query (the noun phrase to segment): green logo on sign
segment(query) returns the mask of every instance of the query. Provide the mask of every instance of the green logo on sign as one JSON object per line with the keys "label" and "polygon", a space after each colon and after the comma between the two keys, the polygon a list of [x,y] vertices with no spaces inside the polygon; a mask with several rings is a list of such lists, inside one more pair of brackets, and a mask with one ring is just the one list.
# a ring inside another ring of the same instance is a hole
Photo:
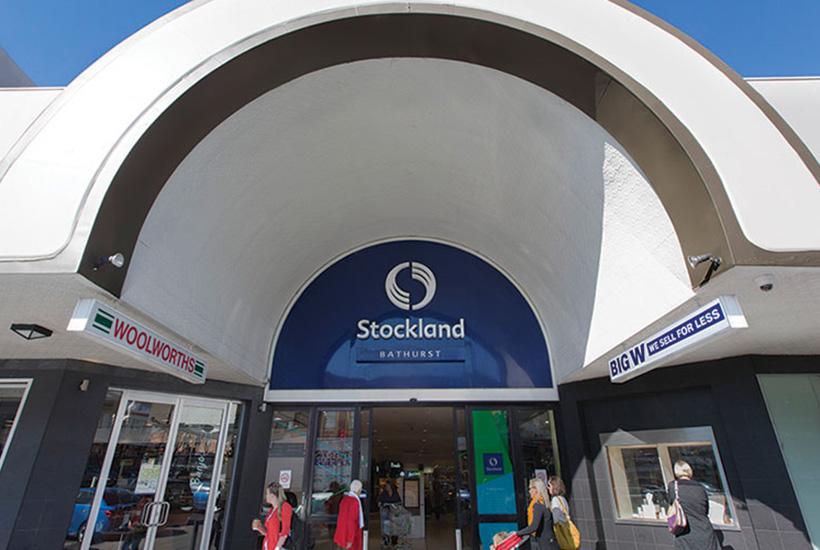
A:
{"label": "green logo on sign", "polygon": [[111,314],[99,308],[96,313],[93,321],[92,326],[98,330],[106,334],[110,334],[114,323],[114,315]]}

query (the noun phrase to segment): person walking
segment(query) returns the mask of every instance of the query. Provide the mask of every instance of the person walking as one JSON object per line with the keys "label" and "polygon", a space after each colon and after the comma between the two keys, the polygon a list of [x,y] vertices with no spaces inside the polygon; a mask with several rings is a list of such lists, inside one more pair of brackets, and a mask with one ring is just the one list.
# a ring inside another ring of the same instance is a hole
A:
{"label": "person walking", "polygon": [[677,479],[669,484],[667,490],[669,502],[673,502],[677,498],[684,511],[687,521],[687,527],[683,532],[675,536],[674,546],[675,550],[719,550],[720,546],[708,515],[709,501],[706,491],[702,485],[696,481],[692,480],[693,474],[691,466],[683,460],[678,460],[674,466],[674,472]]}
{"label": "person walking", "polygon": [[529,481],[529,492],[531,500],[528,509],[528,526],[515,532],[518,536],[531,535],[530,544],[531,550],[561,550],[555,537],[552,514],[547,506],[550,501],[550,496],[543,480],[535,478]]}
{"label": "person walking", "polygon": [[338,518],[334,538],[334,542],[344,549],[351,550],[362,550],[362,533],[364,525],[364,518],[362,506],[359,496],[362,489],[362,482],[358,480],[353,480],[350,485],[350,491],[346,493],[340,502]]}
{"label": "person walking", "polygon": [[554,524],[554,528],[559,545],[563,549],[573,549],[578,548],[579,540],[573,538],[573,532],[577,533],[577,529],[571,521],[571,517],[569,511],[569,505],[566,498],[566,486],[562,479],[556,476],[552,476],[548,480],[547,484],[548,490],[551,496],[550,507]]}
{"label": "person walking", "polygon": [[401,499],[393,484],[392,479],[387,479],[383,489],[378,498],[380,510],[381,525],[383,540],[383,546],[386,548],[391,545],[396,547],[398,538],[393,532],[390,516],[391,511],[390,509],[391,505],[401,505]]}
{"label": "person walking", "polygon": [[257,518],[252,521],[252,529],[264,536],[263,550],[281,550],[290,532],[293,509],[286,499],[283,487],[277,482],[271,482],[266,488],[266,502],[272,506],[263,523]]}

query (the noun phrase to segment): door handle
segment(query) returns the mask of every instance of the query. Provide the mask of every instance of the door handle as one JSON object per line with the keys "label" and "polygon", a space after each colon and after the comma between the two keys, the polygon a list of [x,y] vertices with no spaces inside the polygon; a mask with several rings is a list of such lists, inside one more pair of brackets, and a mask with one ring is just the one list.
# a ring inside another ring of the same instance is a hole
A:
{"label": "door handle", "polygon": [[170,504],[165,501],[154,501],[145,505],[142,512],[141,524],[146,528],[162,526],[168,521],[170,510]]}
{"label": "door handle", "polygon": [[169,502],[163,501],[159,503],[160,505],[160,519],[157,526],[162,526],[166,524],[169,518],[170,510],[171,507]]}
{"label": "door handle", "polygon": [[152,526],[152,523],[151,519],[156,502],[150,502],[144,505],[141,513],[140,522],[143,526],[147,528]]}

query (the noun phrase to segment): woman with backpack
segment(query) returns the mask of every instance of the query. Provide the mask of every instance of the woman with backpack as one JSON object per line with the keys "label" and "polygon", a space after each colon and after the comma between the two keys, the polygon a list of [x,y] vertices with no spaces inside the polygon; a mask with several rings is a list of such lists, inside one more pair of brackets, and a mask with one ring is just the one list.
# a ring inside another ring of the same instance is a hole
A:
{"label": "woman with backpack", "polygon": [[252,529],[264,536],[263,550],[282,550],[290,532],[293,509],[286,499],[283,487],[279,483],[274,481],[267,486],[266,493],[266,502],[272,506],[263,523],[257,518],[252,521]]}

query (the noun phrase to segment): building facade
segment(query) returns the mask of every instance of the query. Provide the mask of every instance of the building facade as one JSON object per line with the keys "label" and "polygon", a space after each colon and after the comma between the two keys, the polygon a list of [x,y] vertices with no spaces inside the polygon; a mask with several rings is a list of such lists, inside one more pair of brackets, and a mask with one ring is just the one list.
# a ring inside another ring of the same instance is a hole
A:
{"label": "building facade", "polygon": [[[493,534],[524,526],[529,478],[562,476],[584,548],[638,549],[674,546],[664,521],[673,463],[686,459],[709,496],[709,517],[725,548],[760,550],[820,546],[820,497],[814,465],[820,450],[820,382],[817,299],[820,288],[820,117],[817,79],[743,79],[689,37],[627,2],[603,0],[563,2],[372,3],[209,0],[187,4],[121,43],[64,89],[0,89],[0,319],[0,408],[4,419],[0,463],[0,548],[256,548],[260,540],[249,524],[262,510],[264,486],[277,480],[291,493],[306,530],[297,537],[302,548],[331,548],[339,499],[352,478],[363,480],[368,546],[392,545],[391,537],[435,549],[487,549]],[[395,486],[403,508],[379,509],[385,485]]]}

